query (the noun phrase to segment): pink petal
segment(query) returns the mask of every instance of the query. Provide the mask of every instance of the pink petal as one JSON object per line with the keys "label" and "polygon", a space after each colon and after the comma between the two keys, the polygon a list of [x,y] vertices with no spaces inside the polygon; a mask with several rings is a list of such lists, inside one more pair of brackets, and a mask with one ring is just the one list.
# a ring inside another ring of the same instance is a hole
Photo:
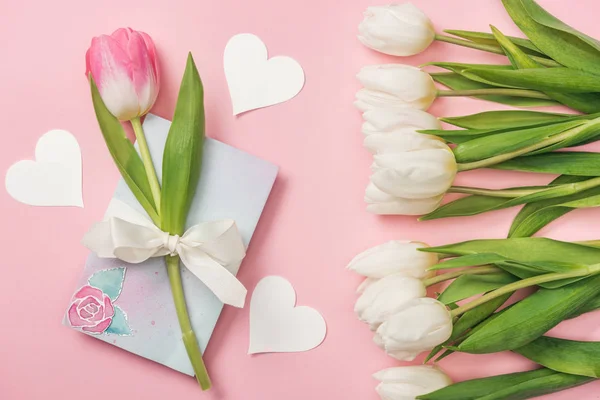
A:
{"label": "pink petal", "polygon": [[88,326],[91,324],[87,321],[82,319],[79,315],[77,309],[77,303],[73,302],[70,307],[67,314],[68,319],[71,326],[76,327],[81,327]]}
{"label": "pink petal", "polygon": [[96,313],[94,313],[93,317],[89,319],[91,321],[89,322],[97,323],[105,318],[104,311],[104,307],[102,306],[101,305]]}
{"label": "pink petal", "polygon": [[89,312],[85,309],[81,309],[80,311],[79,309],[79,313],[82,318],[88,320],[90,318],[94,316],[95,315]]}
{"label": "pink petal", "polygon": [[156,84],[157,88],[160,87],[160,74],[156,48],[154,43],[150,36],[146,32],[137,31],[141,36],[145,42],[149,57],[154,67],[154,71],[156,80]]}
{"label": "pink petal", "polygon": [[92,313],[96,313],[98,310],[99,309],[98,305],[94,304],[90,304],[86,306],[86,309],[90,309],[88,311]]}
{"label": "pink petal", "polygon": [[113,32],[110,36],[123,50],[127,49],[127,45],[130,40],[130,34],[134,31],[130,28],[119,28]]}
{"label": "pink petal", "polygon": [[[146,90],[148,85],[154,85],[156,81],[154,65],[147,50],[146,44],[143,37],[139,33],[134,31],[130,36],[130,40],[128,44],[127,49],[131,62],[132,76],[136,92],[139,96]],[[144,102],[141,98],[139,102]]]}
{"label": "pink petal", "polygon": [[114,308],[111,299],[106,295],[105,294],[104,301],[104,313],[106,317],[108,317],[112,318],[114,315]]}
{"label": "pink petal", "polygon": [[87,306],[92,304],[98,306],[100,305],[99,301],[96,298],[92,297],[87,297],[81,301],[79,308],[82,308],[87,307]]}
{"label": "pink petal", "polygon": [[128,76],[131,80],[131,71],[129,58],[125,50],[113,39],[109,36],[104,35],[93,38],[90,50],[90,68],[93,77],[102,95],[102,89],[114,76],[121,75]]}
{"label": "pink petal", "polygon": [[98,300],[98,303],[103,297],[103,293],[100,289],[87,285],[82,287],[79,291],[75,293],[74,298],[82,299],[88,297],[92,297]]}
{"label": "pink petal", "polygon": [[97,334],[99,334],[103,332],[109,327],[112,322],[112,318],[108,318],[101,321],[101,322],[94,326],[90,327],[83,327],[82,330],[86,332]]}

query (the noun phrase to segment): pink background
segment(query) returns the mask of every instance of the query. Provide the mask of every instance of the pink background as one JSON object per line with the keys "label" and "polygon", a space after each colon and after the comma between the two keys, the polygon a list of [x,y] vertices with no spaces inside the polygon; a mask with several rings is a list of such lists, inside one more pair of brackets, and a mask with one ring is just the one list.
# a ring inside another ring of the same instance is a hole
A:
{"label": "pink background", "polygon": [[[376,0],[247,1],[63,0],[30,2],[2,0],[0,7],[0,107],[3,126],[0,165],[2,172],[19,159],[32,158],[36,139],[50,128],[69,129],[77,138],[82,148],[85,208],[37,208],[19,204],[0,189],[3,276],[0,282],[0,399],[138,399],[191,398],[239,400],[376,399],[372,372],[399,364],[373,345],[371,332],[353,316],[354,290],[361,279],[343,268],[358,251],[391,239],[419,239],[434,245],[476,238],[505,236],[516,208],[470,218],[419,223],[410,217],[379,217],[366,213],[362,198],[369,173],[370,155],[361,147],[360,115],[351,104],[359,85],[354,76],[362,65],[398,61],[415,65],[430,60],[500,62],[502,58],[438,43],[418,57],[397,60],[363,48],[355,38],[362,11]],[[239,277],[250,291],[262,277],[277,273],[294,283],[300,304],[312,306],[321,311],[328,324],[328,335],[322,346],[308,353],[248,356],[248,310],[225,309],[205,356],[216,389],[203,395],[193,379],[63,327],[60,322],[88,252],[78,243],[86,229],[103,215],[118,177],[95,122],[84,73],[84,54],[93,35],[111,32],[122,25],[149,32],[158,46],[164,79],[155,114],[171,118],[187,51],[192,50],[205,84],[208,135],[278,164],[282,169]],[[306,86],[294,100],[233,118],[222,66],[222,52],[229,37],[242,32],[255,33],[265,41],[271,55],[290,55],[300,62],[306,73]],[[492,22],[507,34],[517,32],[498,0],[414,0],[433,20],[437,28],[483,30]],[[492,356],[455,355],[444,360],[441,365],[457,380],[528,369],[532,364],[509,352]],[[600,38],[597,0],[540,0],[541,5],[587,33]],[[542,234],[559,239],[598,239],[600,209],[574,212],[545,229]],[[552,177],[488,171],[461,174],[458,183],[498,187],[547,182]],[[438,116],[462,115],[503,106],[469,99],[438,100],[430,111]],[[599,340],[598,312],[561,325],[555,333],[572,339]],[[599,382],[551,396],[547,399],[599,399]]]}

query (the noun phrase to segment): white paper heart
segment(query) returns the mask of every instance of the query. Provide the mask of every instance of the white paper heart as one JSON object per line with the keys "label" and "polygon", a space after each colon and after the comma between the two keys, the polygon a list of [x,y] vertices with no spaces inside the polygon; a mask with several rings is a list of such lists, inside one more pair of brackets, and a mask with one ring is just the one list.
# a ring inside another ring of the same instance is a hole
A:
{"label": "white paper heart", "polygon": [[294,307],[296,302],[296,294],[290,282],[280,276],[269,276],[262,279],[257,285],[252,296],[250,310],[250,342],[248,354],[275,352],[299,352],[311,350],[322,343],[326,335],[326,325],[325,321],[319,312],[312,308],[305,306]]}
{"label": "white paper heart", "polygon": [[224,68],[233,106],[233,114],[237,115],[247,111],[280,103],[289,100],[298,94],[304,85],[304,73],[302,68],[296,60],[286,56],[278,56],[268,59],[267,48],[260,38],[252,34],[243,33],[233,36],[227,43],[224,54]]}
{"label": "white paper heart", "polygon": [[8,193],[16,200],[22,203],[35,206],[74,206],[83,207],[82,190],[82,164],[80,147],[75,137],[66,130],[51,130],[43,135],[37,142],[35,152],[35,160],[26,160],[18,161],[9,168],[5,177],[5,186]]}

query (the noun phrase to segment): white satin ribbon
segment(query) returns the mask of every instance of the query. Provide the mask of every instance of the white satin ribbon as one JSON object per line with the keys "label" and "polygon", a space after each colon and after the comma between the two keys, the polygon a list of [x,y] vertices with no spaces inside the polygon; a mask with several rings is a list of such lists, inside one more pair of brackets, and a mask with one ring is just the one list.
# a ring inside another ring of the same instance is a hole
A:
{"label": "white satin ribbon", "polygon": [[237,278],[227,268],[233,266],[237,267],[245,256],[245,246],[234,220],[225,220],[201,223],[190,227],[181,237],[161,231],[149,220],[123,202],[112,204],[111,216],[104,221],[94,224],[84,237],[82,243],[102,258],[117,258],[129,263],[141,263],[152,257],[160,257],[168,255],[179,255],[186,268],[203,282],[223,303],[238,307],[244,307],[247,290]]}

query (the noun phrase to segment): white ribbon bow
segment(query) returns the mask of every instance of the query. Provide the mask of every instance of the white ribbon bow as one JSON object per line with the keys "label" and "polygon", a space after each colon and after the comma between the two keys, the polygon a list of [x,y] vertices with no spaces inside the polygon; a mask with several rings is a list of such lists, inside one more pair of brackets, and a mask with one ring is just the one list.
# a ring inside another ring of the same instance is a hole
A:
{"label": "white ribbon bow", "polygon": [[238,307],[244,307],[247,290],[237,278],[227,269],[233,267],[237,268],[245,256],[245,247],[234,220],[225,220],[201,223],[191,227],[180,237],[162,231],[146,218],[119,200],[117,204],[111,204],[113,215],[104,221],[94,224],[81,242],[101,258],[117,258],[129,263],[141,263],[152,257],[159,257],[169,255],[179,255],[184,265],[210,289],[223,303]]}

